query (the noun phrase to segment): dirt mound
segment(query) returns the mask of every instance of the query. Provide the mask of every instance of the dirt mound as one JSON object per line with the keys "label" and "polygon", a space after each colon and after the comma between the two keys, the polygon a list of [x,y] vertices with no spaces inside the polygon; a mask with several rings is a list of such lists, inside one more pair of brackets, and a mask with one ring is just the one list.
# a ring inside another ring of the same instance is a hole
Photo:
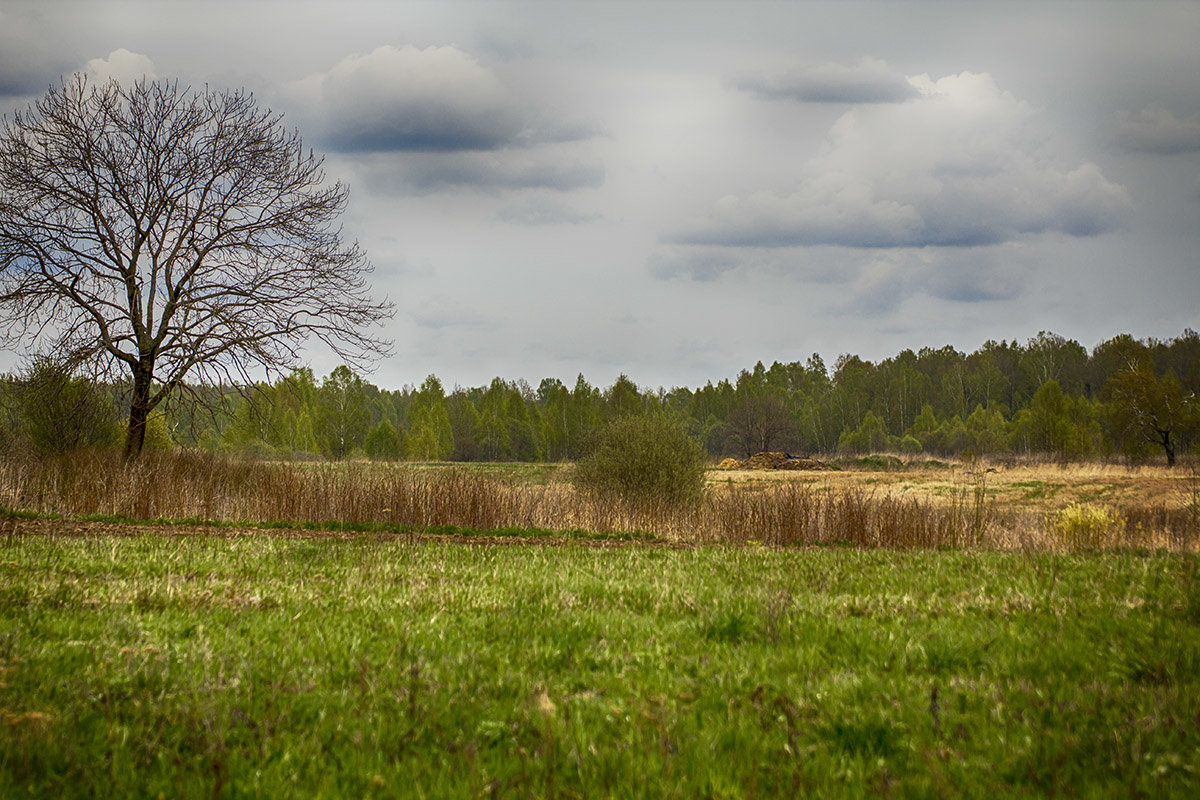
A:
{"label": "dirt mound", "polygon": [[832,469],[828,465],[815,459],[791,456],[782,452],[760,452],[743,461],[728,458],[719,463],[718,468],[725,469],[764,470],[825,470]]}

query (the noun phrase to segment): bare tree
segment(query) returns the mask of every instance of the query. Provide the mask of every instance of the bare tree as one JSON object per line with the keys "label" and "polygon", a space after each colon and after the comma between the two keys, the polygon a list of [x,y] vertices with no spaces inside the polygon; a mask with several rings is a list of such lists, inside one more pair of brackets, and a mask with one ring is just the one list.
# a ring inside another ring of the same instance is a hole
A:
{"label": "bare tree", "polygon": [[304,149],[298,133],[286,129],[279,114],[259,107],[251,93],[191,90],[176,83],[143,81],[126,88],[114,82],[95,85],[79,74],[64,81],[31,106],[6,120],[0,139],[0,330],[8,346],[50,347],[63,362],[92,364],[110,375],[125,374],[133,380],[125,453],[131,458],[142,449],[148,414],[174,391],[189,390],[184,381],[249,383],[252,372],[286,370],[295,364],[303,343],[315,336],[350,364],[358,365],[386,352],[389,344],[367,332],[392,313],[390,303],[372,300],[365,281],[371,266],[357,243],[345,243],[337,221],[346,205],[348,188],[325,178],[322,158]]}
{"label": "bare tree", "polygon": [[758,452],[770,451],[773,447],[788,446],[793,438],[795,426],[790,418],[782,401],[773,396],[753,396],[744,400],[731,410],[725,422],[728,444],[745,453],[748,457]]}

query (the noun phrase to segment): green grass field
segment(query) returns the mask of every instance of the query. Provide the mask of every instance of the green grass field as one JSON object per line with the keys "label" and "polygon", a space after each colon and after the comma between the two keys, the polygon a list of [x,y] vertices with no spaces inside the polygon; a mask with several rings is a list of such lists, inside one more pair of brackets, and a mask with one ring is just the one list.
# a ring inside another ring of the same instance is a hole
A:
{"label": "green grass field", "polygon": [[253,536],[7,536],[0,544],[0,797],[515,797],[1028,796],[1200,796],[1200,559],[1191,555],[1142,553],[1072,554],[822,548],[487,545],[404,540],[300,538],[265,534]]}

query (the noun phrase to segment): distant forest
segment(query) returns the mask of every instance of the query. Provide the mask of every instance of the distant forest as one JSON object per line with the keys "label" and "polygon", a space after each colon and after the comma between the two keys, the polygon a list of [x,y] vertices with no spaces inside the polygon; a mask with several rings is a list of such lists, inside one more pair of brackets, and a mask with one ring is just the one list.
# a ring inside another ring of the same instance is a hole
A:
{"label": "distant forest", "polygon": [[[949,347],[906,350],[878,363],[844,354],[830,367],[816,353],[803,362],[756,364],[734,377],[695,388],[648,389],[622,375],[608,388],[593,386],[580,374],[571,385],[547,377],[536,386],[497,377],[487,386],[448,389],[432,374],[418,387],[382,390],[343,365],[319,380],[310,368],[300,369],[274,382],[245,387],[193,386],[154,412],[147,447],[194,447],[255,457],[294,458],[483,461],[564,461],[578,458],[601,425],[623,414],[678,414],[714,459],[769,450],[819,456],[888,453],[950,457],[1030,455],[1065,460],[1098,459],[1137,461],[1153,456],[1169,460],[1195,451],[1200,430],[1200,335],[1190,329],[1165,342],[1118,335],[1089,351],[1077,342],[1046,331],[1024,343],[990,340],[969,355]],[[123,385],[96,385],[41,358],[0,382],[0,447],[49,451],[119,443],[129,403]]]}

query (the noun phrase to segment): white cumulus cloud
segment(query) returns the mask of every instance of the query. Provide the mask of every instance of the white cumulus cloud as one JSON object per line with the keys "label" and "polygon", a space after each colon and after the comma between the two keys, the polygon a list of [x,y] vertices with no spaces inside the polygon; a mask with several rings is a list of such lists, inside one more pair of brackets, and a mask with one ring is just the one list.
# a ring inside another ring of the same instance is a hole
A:
{"label": "white cumulus cloud", "polygon": [[835,245],[859,248],[992,245],[1035,234],[1057,232],[1075,236],[1092,236],[1116,227],[1132,204],[1127,190],[1108,180],[1092,162],[1064,163],[1045,149],[1034,108],[999,88],[988,74],[963,73],[934,80],[924,75],[909,79],[918,96],[905,104],[858,105],[841,116],[830,130],[819,153],[806,163],[793,187],[722,198],[707,215],[674,238],[679,243],[749,247]]}
{"label": "white cumulus cloud", "polygon": [[153,79],[157,77],[153,61],[148,56],[120,48],[109,53],[106,59],[97,58],[89,60],[85,66],[85,72],[101,80],[115,79],[122,84],[131,84],[143,78]]}

